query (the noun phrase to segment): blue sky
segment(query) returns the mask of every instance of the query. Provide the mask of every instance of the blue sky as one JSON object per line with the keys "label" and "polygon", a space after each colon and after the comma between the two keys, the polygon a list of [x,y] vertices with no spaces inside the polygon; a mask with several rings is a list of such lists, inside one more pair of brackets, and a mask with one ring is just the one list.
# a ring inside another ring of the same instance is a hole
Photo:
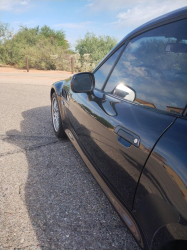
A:
{"label": "blue sky", "polygon": [[114,36],[119,41],[127,34],[135,28],[148,21],[154,18],[173,10],[187,5],[186,0],[139,0],[52,0],[54,1],[46,0],[0,0],[0,8],[1,12],[0,18],[1,22],[9,23],[14,30],[14,32],[18,31],[20,25],[25,25],[29,27],[41,26],[45,24],[56,30],[63,29],[66,35],[66,38],[71,45],[73,50],[77,39],[83,38],[87,31],[95,33],[97,35],[107,35]]}

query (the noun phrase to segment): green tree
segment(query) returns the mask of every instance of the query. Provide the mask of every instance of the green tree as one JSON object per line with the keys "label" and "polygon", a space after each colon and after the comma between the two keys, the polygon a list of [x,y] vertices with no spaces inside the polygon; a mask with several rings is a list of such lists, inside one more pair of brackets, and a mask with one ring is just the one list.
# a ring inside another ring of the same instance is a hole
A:
{"label": "green tree", "polygon": [[40,29],[39,25],[34,28],[29,28],[25,26],[21,26],[18,32],[14,36],[10,36],[9,25],[7,24],[1,24],[0,29],[0,59],[1,63],[9,64],[14,65],[20,68],[25,68],[26,66],[25,57],[28,56],[29,60],[29,65],[31,68],[44,69],[56,69],[69,70],[70,66],[65,58],[68,53],[68,44],[65,39],[65,35],[63,31],[56,31],[45,25]]}
{"label": "green tree", "polygon": [[14,35],[14,42],[22,44],[22,46],[24,45],[31,46],[31,47],[36,45],[38,41],[40,38],[37,33],[37,27],[35,28],[28,28],[25,26],[20,26],[19,32],[18,33]]}
{"label": "green tree", "polygon": [[9,39],[12,38],[12,30],[10,30],[9,25],[8,23],[4,23],[0,22],[0,43],[3,43],[4,41]]}
{"label": "green tree", "polygon": [[78,39],[76,42],[76,46],[75,48],[78,53],[80,54],[82,61],[83,59],[84,54],[90,54],[91,58],[91,60],[95,63],[99,63],[100,60],[117,44],[117,40],[113,37],[107,36],[98,36],[98,37],[93,33],[87,32],[84,38],[82,39]]}
{"label": "green tree", "polygon": [[57,31],[50,28],[49,26],[45,25],[39,30],[39,34],[42,35],[47,38],[51,38],[54,43],[54,40],[56,40],[58,44],[58,46],[61,46],[66,49],[69,47],[67,41],[65,39],[65,34],[63,30],[57,30]]}

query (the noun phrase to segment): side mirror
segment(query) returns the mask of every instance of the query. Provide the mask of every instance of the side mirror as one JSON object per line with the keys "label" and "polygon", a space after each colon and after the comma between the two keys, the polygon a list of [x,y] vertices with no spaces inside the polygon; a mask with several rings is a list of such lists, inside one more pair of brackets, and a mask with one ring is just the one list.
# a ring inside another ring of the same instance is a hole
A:
{"label": "side mirror", "polygon": [[122,84],[116,85],[118,86],[114,89],[113,94],[114,94],[120,97],[130,101],[134,101],[136,97],[136,93],[135,90],[134,90],[131,88],[121,83]]}
{"label": "side mirror", "polygon": [[83,72],[85,73],[80,73],[73,75],[71,82],[71,90],[75,93],[91,93],[93,90],[95,86],[95,78],[93,73],[87,72]]}

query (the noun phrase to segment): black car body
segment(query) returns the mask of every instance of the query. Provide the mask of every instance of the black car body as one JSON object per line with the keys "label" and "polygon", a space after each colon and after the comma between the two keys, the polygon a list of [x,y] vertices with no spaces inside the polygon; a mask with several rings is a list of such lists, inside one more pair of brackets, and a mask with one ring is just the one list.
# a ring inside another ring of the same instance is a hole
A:
{"label": "black car body", "polygon": [[187,15],[187,8],[182,8],[155,19],[141,26],[125,37],[99,64],[92,73],[81,73],[73,76],[73,78],[57,82],[52,85],[51,92],[53,125],[59,120],[55,132],[58,137],[63,137],[66,133],[109,199],[140,245],[144,249],[187,249],[187,131]]}

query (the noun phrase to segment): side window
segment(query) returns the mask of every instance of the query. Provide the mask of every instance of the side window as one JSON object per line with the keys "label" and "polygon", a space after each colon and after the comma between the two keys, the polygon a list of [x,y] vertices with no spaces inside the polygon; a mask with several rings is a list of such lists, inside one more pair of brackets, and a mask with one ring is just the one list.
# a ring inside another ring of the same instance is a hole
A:
{"label": "side window", "polygon": [[123,47],[124,49],[124,46],[123,46],[117,50],[101,67],[94,73],[95,79],[95,87],[99,89],[101,89],[109,73],[109,72],[116,61],[119,55],[122,50]]}
{"label": "side window", "polygon": [[104,90],[106,92],[114,94],[131,101],[162,110],[175,113],[182,113],[187,101],[187,32],[186,34],[187,26],[187,20],[186,19],[168,24],[144,33],[131,40],[123,53],[111,75]]}

